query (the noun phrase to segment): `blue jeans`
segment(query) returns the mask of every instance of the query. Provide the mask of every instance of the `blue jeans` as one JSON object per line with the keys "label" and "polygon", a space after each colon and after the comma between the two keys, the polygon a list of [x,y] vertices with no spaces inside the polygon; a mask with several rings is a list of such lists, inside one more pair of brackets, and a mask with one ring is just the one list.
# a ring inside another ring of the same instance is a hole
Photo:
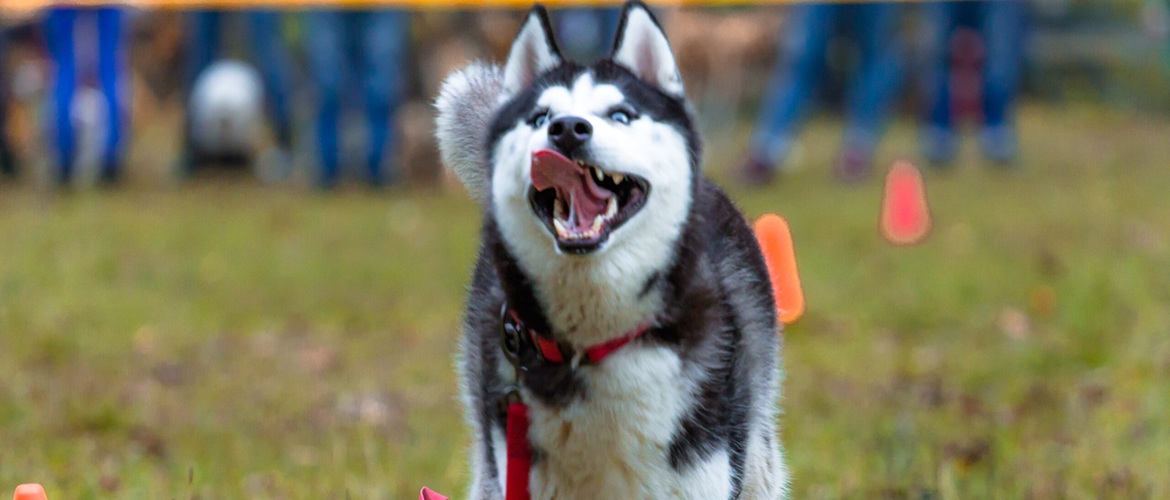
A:
{"label": "blue jeans", "polygon": [[393,119],[406,85],[406,60],[410,35],[410,14],[402,11],[342,11],[320,10],[307,13],[306,53],[311,74],[317,86],[318,96],[317,132],[321,169],[319,181],[322,186],[334,185],[338,180],[340,159],[339,118],[343,97],[354,80],[360,77],[368,124],[366,167],[369,182],[375,185],[386,183],[394,172],[385,172],[383,166],[386,161],[387,151],[394,152],[396,139],[393,127]]}
{"label": "blue jeans", "polygon": [[613,46],[621,11],[616,8],[599,9],[595,8],[572,8],[555,11],[555,22],[559,45],[563,55],[570,60],[590,61],[608,56]]}
{"label": "blue jeans", "polygon": [[790,151],[794,139],[808,112],[825,69],[826,49],[835,29],[841,27],[856,41],[860,52],[860,59],[847,88],[845,147],[861,148],[867,155],[876,146],[901,83],[903,68],[903,50],[898,31],[901,7],[894,3],[835,4],[805,4],[792,7],[785,28],[789,30],[786,37],[782,37],[779,49],[781,60],[775,67],[761,104],[752,139],[752,154],[769,165],[780,164]]}
{"label": "blue jeans", "polygon": [[982,112],[984,121],[983,144],[985,155],[996,161],[1009,161],[1015,156],[1017,140],[1014,125],[1014,106],[1022,68],[1026,35],[1026,4],[1019,0],[995,0],[991,1],[935,2],[926,5],[926,18],[932,31],[929,64],[926,77],[927,116],[923,138],[924,154],[928,160],[939,163],[950,161],[957,154],[958,144],[952,107],[951,78],[951,41],[956,31],[963,27],[973,28],[982,35],[985,51],[982,88]]}
{"label": "blue jeans", "polygon": [[123,152],[121,146],[125,123],[122,104],[125,70],[122,32],[122,14],[118,8],[106,7],[93,9],[56,7],[50,10],[45,22],[45,32],[50,55],[55,65],[55,78],[52,92],[54,129],[57,158],[57,182],[64,183],[71,179],[76,151],[76,138],[71,117],[72,104],[78,81],[78,63],[75,57],[74,25],[77,19],[88,16],[96,17],[97,27],[98,77],[108,112],[107,132],[100,175],[105,180],[115,180]]}
{"label": "blue jeans", "polygon": [[[281,33],[282,14],[278,11],[256,10],[246,12],[246,26],[254,59],[261,74],[269,117],[272,123],[278,144],[283,148],[290,148],[292,140],[291,116],[288,103],[291,60]],[[188,32],[188,59],[186,86],[188,91],[202,72],[218,58],[222,56],[220,49],[223,18],[229,14],[219,11],[197,11],[189,14],[190,28]]]}

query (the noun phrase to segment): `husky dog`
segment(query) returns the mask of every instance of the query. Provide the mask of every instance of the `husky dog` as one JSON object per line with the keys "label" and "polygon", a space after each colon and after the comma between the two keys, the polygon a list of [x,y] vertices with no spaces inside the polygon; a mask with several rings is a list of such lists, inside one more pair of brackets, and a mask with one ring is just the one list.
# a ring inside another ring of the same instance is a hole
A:
{"label": "husky dog", "polygon": [[787,477],[777,431],[779,372],[778,323],[765,265],[751,229],[731,201],[701,174],[699,142],[676,63],[664,33],[647,6],[634,1],[625,6],[611,57],[587,66],[562,59],[551,33],[547,12],[539,5],[530,12],[503,68],[476,63],[448,77],[438,97],[438,141],[445,160],[484,207],[483,241],[470,289],[459,362],[465,404],[473,435],[471,499],[501,499],[507,489],[508,463],[506,399],[517,396],[528,408],[531,465],[527,472],[531,498],[625,498],[766,499],[786,497]]}

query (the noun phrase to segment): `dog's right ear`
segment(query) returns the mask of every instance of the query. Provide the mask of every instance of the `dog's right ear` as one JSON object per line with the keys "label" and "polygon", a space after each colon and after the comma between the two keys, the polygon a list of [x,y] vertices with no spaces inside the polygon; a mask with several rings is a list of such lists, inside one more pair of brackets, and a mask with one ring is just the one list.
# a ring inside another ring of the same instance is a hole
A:
{"label": "dog's right ear", "polygon": [[512,45],[504,72],[504,89],[508,94],[515,95],[531,84],[542,73],[561,63],[563,59],[553,38],[547,9],[538,4],[531,9],[524,24]]}

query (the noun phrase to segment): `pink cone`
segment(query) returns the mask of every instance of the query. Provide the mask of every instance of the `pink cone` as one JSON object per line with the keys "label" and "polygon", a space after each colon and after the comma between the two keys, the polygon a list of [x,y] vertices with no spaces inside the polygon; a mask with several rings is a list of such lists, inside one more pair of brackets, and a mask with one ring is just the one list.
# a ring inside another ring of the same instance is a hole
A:
{"label": "pink cone", "polygon": [[419,500],[449,500],[448,497],[441,495],[424,486],[420,492]]}
{"label": "pink cone", "polygon": [[896,245],[913,245],[921,242],[929,234],[932,224],[930,211],[927,200],[923,179],[920,172],[908,161],[897,161],[887,174],[882,205],[880,225],[882,235],[890,242]]}

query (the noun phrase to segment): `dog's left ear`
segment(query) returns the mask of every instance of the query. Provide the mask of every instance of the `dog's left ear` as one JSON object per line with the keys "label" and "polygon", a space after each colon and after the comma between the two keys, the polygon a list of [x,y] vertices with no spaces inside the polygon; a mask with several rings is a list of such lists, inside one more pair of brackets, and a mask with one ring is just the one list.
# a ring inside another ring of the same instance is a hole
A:
{"label": "dog's left ear", "polygon": [[644,81],[658,87],[668,94],[678,97],[685,96],[681,77],[674,57],[664,32],[647,6],[640,1],[633,1],[626,4],[622,14],[611,59],[616,63],[628,69]]}

